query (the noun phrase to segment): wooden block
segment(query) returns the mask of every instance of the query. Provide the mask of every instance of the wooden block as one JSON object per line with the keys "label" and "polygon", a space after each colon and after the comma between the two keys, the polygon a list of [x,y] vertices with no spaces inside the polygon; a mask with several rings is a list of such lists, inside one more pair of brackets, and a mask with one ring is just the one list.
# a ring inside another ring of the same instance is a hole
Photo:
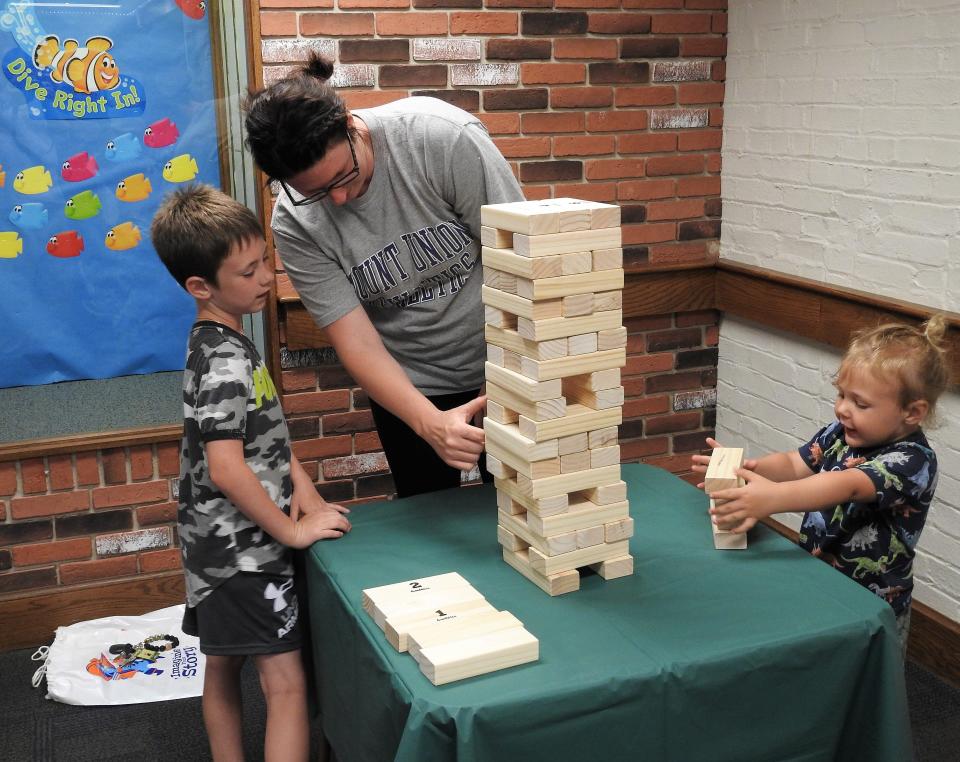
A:
{"label": "wooden block", "polygon": [[567,355],[568,339],[564,337],[543,341],[533,341],[525,338],[514,330],[506,330],[490,325],[485,325],[485,339],[487,343],[539,360],[551,359]]}
{"label": "wooden block", "polygon": [[625,327],[598,332],[597,340],[598,350],[603,350],[621,348],[625,348],[627,343],[627,331]]}
{"label": "wooden block", "polygon": [[478,600],[470,600],[457,603],[452,603],[439,609],[433,608],[419,608],[399,613],[385,619],[384,632],[387,640],[398,652],[406,652],[409,647],[408,635],[412,629],[436,622],[454,621],[468,615],[484,612],[496,612],[495,608],[482,598]]}
{"label": "wooden block", "polygon": [[624,390],[623,386],[610,389],[605,389],[597,391],[587,391],[574,386],[569,388],[564,386],[564,396],[570,404],[575,403],[596,410],[602,410],[620,407],[624,405]]}
{"label": "wooden block", "polygon": [[562,396],[562,382],[558,379],[540,382],[533,380],[526,376],[488,363],[485,367],[485,373],[486,381],[532,402],[556,399]]}
{"label": "wooden block", "polygon": [[566,401],[564,397],[559,397],[555,399],[533,402],[529,402],[521,396],[499,387],[489,381],[486,389],[488,400],[492,400],[517,413],[524,415],[532,420],[547,420],[560,417],[566,414]]}
{"label": "wooden block", "polygon": [[521,356],[521,374],[536,381],[546,381],[611,368],[623,367],[626,363],[626,353],[624,349],[616,349],[602,352],[596,352],[586,355],[576,355],[540,361]]}
{"label": "wooden block", "polygon": [[372,616],[376,605],[383,602],[396,599],[414,601],[431,590],[444,589],[452,587],[467,588],[472,588],[467,580],[458,573],[452,572],[362,590],[362,606],[365,611]]}
{"label": "wooden block", "polygon": [[[516,292],[518,296],[537,301],[546,300],[582,294],[600,292],[623,288],[624,278],[623,269],[581,273],[533,280],[522,278],[516,278]],[[593,301],[591,296],[591,306]]]}
{"label": "wooden block", "polygon": [[534,661],[539,658],[539,641],[522,627],[514,628],[482,636],[434,646],[419,651],[417,661],[422,671],[435,686]]}
{"label": "wooden block", "polygon": [[414,599],[392,599],[378,603],[374,608],[373,617],[375,622],[381,629],[385,629],[387,619],[401,615],[416,608],[423,609],[434,609],[444,606],[451,606],[484,600],[483,596],[471,586],[466,587],[454,587],[437,589],[422,593],[421,597]]}
{"label": "wooden block", "polygon": [[488,397],[487,404],[487,417],[501,424],[513,424],[518,422],[518,413],[515,411],[504,407],[504,406]]}
{"label": "wooden block", "polygon": [[567,406],[566,414],[562,417],[547,421],[535,421],[520,414],[518,426],[520,435],[535,442],[543,442],[555,440],[560,437],[611,426],[618,426],[622,421],[622,408],[613,408],[605,410],[596,410],[577,404]]}
{"label": "wooden block", "polygon": [[605,505],[627,500],[627,488],[625,482],[621,481],[612,481],[612,483],[608,483],[584,490],[584,496],[592,502],[601,505]]}
{"label": "wooden block", "polygon": [[598,311],[595,306],[594,297],[594,293],[584,293],[562,297],[561,313],[562,317],[572,317],[588,315],[592,314]]}
{"label": "wooden block", "polygon": [[[561,262],[561,275],[571,275],[590,272],[593,268],[593,253],[588,251],[559,255]],[[535,262],[545,258],[532,258],[529,260]]]}
{"label": "wooden block", "polygon": [[503,360],[502,367],[513,372],[520,373],[522,364],[521,355],[508,349],[499,348],[503,351]]}
{"label": "wooden block", "polygon": [[556,596],[579,590],[580,584],[579,573],[575,570],[559,573],[548,577],[537,572],[531,568],[529,561],[528,550],[515,552],[504,550],[503,555],[504,561],[551,596]]}
{"label": "wooden block", "polygon": [[[746,533],[737,533],[727,530],[720,529],[714,522],[711,515],[710,520],[714,542],[715,549],[747,549],[748,541]],[[709,504],[712,509],[715,505],[715,501],[711,499]]]}
{"label": "wooden block", "polygon": [[634,521],[629,515],[616,521],[611,522],[604,524],[604,541],[608,543],[628,539],[634,535]]}
{"label": "wooden block", "polygon": [[563,268],[563,257],[568,255],[558,255],[536,258],[523,257],[516,254],[511,250],[482,247],[481,252],[483,265],[507,273],[527,279],[550,278],[566,274]]}
{"label": "wooden block", "polygon": [[522,622],[508,611],[498,611],[491,606],[490,610],[478,610],[451,617],[439,617],[434,621],[420,623],[410,629],[408,635],[409,651],[416,660],[424,648],[462,640],[508,629],[522,627]]}
{"label": "wooden block", "polygon": [[[579,530],[574,533],[576,538],[576,548],[581,549],[596,546],[605,542],[604,535],[604,527],[600,525]],[[561,536],[566,537],[566,535]]]}
{"label": "wooden block", "polygon": [[546,516],[558,514],[567,511],[569,504],[569,499],[566,493],[545,498],[533,498],[524,494],[520,489],[516,479],[495,479],[496,489],[506,494],[529,514],[540,516]]}
{"label": "wooden block", "polygon": [[606,370],[593,372],[580,377],[570,379],[569,383],[573,383],[587,391],[597,391],[605,389],[615,388],[621,386],[621,371],[618,367]]}
{"label": "wooden block", "polygon": [[618,430],[616,426],[612,426],[588,432],[588,444],[589,448],[594,449],[618,443]]}
{"label": "wooden block", "polygon": [[511,249],[513,235],[511,231],[496,228],[487,226],[481,226],[481,246],[497,249]]}
{"label": "wooden block", "polygon": [[535,257],[621,247],[622,241],[620,227],[607,228],[543,234],[526,234],[516,233],[513,237],[513,248],[515,253],[522,256]]}
{"label": "wooden block", "polygon": [[628,541],[624,541],[579,549],[568,553],[552,556],[547,556],[532,546],[527,550],[531,568],[545,576],[586,566],[610,559],[623,557],[629,555],[629,545]]}
{"label": "wooden block", "polygon": [[499,309],[484,305],[484,316],[485,324],[502,328],[517,327],[517,317]]}
{"label": "wooden block", "polygon": [[[510,497],[510,495],[500,490],[496,490],[496,495],[498,510],[502,511],[511,515],[516,515],[526,513],[526,509]],[[514,477],[509,477],[513,479]]]}
{"label": "wooden block", "polygon": [[560,232],[612,227],[619,228],[620,213],[619,206],[584,200],[568,198],[557,198],[487,205],[481,206],[481,221],[483,225],[531,235],[540,235]]}
{"label": "wooden block", "polygon": [[492,344],[487,344],[486,349],[486,361],[500,367],[505,367],[504,350],[503,348]]}
{"label": "wooden block", "polygon": [[[610,446],[591,449],[587,451],[590,455],[590,468],[598,468],[618,464],[620,463],[621,454],[619,445]],[[562,462],[561,460],[561,471],[563,471]]]}
{"label": "wooden block", "polygon": [[596,250],[592,252],[592,261],[591,265],[593,270],[619,269],[623,266],[622,248],[606,249]]}
{"label": "wooden block", "polygon": [[597,352],[599,347],[598,342],[598,333],[588,333],[572,336],[567,339],[568,345],[568,355],[576,355],[587,354]]}
{"label": "wooden block", "polygon": [[741,485],[735,471],[742,466],[743,448],[718,448],[713,449],[704,480],[704,491],[709,494],[715,491],[733,488]]}
{"label": "wooden block", "polygon": [[529,299],[494,289],[484,285],[481,289],[481,295],[483,304],[497,308],[514,315],[532,320],[539,320],[562,317],[562,304],[560,299],[533,302]]}
{"label": "wooden block", "polygon": [[632,556],[627,555],[620,558],[610,559],[601,562],[590,566],[590,567],[606,580],[629,576],[633,574],[634,565]]}
{"label": "wooden block", "polygon": [[561,457],[586,450],[588,449],[588,435],[584,432],[568,436],[558,438],[558,453]]}
{"label": "wooden block", "polygon": [[487,443],[496,445],[501,451],[509,452],[514,459],[530,463],[543,460],[558,458],[558,440],[535,442],[521,434],[517,426],[500,424],[485,417],[483,422]]}
{"label": "wooden block", "polygon": [[591,466],[591,450],[584,450],[582,451],[560,456],[560,467],[561,473],[569,473],[575,471],[588,470]]}
{"label": "wooden block", "polygon": [[516,275],[484,266],[483,271],[483,283],[488,287],[512,294],[518,294],[518,279]]}
{"label": "wooden block", "polygon": [[497,532],[498,542],[505,550],[516,551],[524,550],[529,547],[529,543],[526,542],[500,524],[497,525]]}
{"label": "wooden block", "polygon": [[[533,498],[542,498],[568,494],[572,492],[598,488],[616,481],[620,474],[620,465],[582,471],[577,471],[572,473],[532,480],[518,473],[516,481],[521,493]],[[590,499],[593,503],[598,501]]]}
{"label": "wooden block", "polygon": [[[489,437],[486,446],[488,457],[492,455],[517,474],[521,474],[530,480],[559,475],[561,466],[559,458],[529,462],[505,449],[503,449]],[[495,477],[504,478],[509,478],[513,475],[506,473],[494,474]]]}
{"label": "wooden block", "polygon": [[619,290],[594,293],[594,310],[597,312],[603,311],[622,310],[622,291]]}
{"label": "wooden block", "polygon": [[523,516],[513,516],[503,513],[498,513],[499,526],[504,528],[529,547],[535,547],[543,554],[547,556],[557,555],[570,552],[577,549],[577,539],[576,532],[571,532],[546,538],[531,531]]}
{"label": "wooden block", "polygon": [[579,317],[564,317],[541,321],[531,321],[524,318],[517,318],[517,330],[520,335],[529,340],[540,341],[618,327],[622,321],[622,311],[614,310],[605,312],[599,312]]}
{"label": "wooden block", "polygon": [[[531,531],[542,537],[550,537],[595,526],[605,526],[629,518],[629,505],[626,501],[600,506],[582,498],[572,499],[567,511],[549,516],[538,516],[531,513],[527,514],[526,521]],[[629,535],[617,539],[627,539]]]}
{"label": "wooden block", "polygon": [[506,466],[495,456],[487,451],[485,460],[486,464],[486,471],[496,478],[514,478],[516,473],[514,470]]}

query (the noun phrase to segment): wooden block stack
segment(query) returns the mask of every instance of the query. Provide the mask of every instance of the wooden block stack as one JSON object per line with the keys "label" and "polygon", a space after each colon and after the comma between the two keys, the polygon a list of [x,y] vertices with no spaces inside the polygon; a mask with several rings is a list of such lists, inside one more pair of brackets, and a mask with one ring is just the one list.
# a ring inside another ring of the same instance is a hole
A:
{"label": "wooden block stack", "polygon": [[[736,475],[736,470],[740,468],[743,460],[743,448],[714,448],[704,480],[704,492],[709,494],[715,491],[734,488],[745,485],[743,480]],[[747,533],[736,533],[726,530],[719,529],[711,519],[715,549],[747,549]],[[715,507],[715,501],[711,498],[710,503],[711,508]]]}
{"label": "wooden block stack", "polygon": [[485,426],[488,470],[495,476],[498,505],[498,535],[505,561],[552,596],[579,589],[579,568],[590,566],[606,579],[633,574],[633,562],[628,546],[634,529],[620,472],[618,433],[624,398],[619,369],[626,363],[626,330],[622,324],[623,274],[619,207],[574,199],[554,199],[482,206],[481,210],[487,357],[486,372],[488,408]]}
{"label": "wooden block stack", "polygon": [[444,574],[363,590],[362,606],[384,632],[389,643],[400,652],[409,652],[434,686],[537,660],[539,656],[539,643],[510,612],[498,611],[457,572]]}

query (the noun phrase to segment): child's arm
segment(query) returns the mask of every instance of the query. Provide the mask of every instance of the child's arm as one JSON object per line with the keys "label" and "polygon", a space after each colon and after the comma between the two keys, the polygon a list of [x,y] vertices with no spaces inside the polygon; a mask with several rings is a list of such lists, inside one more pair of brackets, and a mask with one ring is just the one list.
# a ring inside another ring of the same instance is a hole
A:
{"label": "child's arm", "polygon": [[775,482],[749,469],[740,469],[736,472],[746,483],[744,487],[716,491],[709,496],[716,501],[710,512],[714,517],[719,528],[739,532],[745,532],[754,526],[759,519],[781,512],[811,512],[850,502],[868,502],[876,499],[876,489],[869,476],[860,469],[851,468],[840,471],[827,471],[784,482]]}
{"label": "child's arm", "polygon": [[210,479],[245,516],[271,535],[274,539],[284,545],[295,548],[305,548],[317,540],[338,538],[351,529],[349,521],[337,511],[317,511],[307,514],[297,521],[284,514],[269,496],[254,473],[245,462],[243,454],[243,442],[239,439],[217,439],[206,442],[205,447]]}
{"label": "child's arm", "polygon": [[350,512],[349,508],[328,502],[318,493],[312,480],[294,454],[291,451],[291,478],[293,489],[290,511],[290,516],[295,522],[302,516],[320,510],[330,510],[345,514]]}

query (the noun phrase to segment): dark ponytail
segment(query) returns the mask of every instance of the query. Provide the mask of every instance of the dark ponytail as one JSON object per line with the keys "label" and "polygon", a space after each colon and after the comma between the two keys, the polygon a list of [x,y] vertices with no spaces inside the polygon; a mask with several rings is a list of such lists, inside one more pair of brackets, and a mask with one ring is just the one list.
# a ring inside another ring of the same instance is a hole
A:
{"label": "dark ponytail", "polygon": [[291,75],[260,91],[251,94],[244,104],[246,135],[245,141],[260,169],[273,179],[286,180],[311,167],[325,155],[330,143],[346,137],[347,109],[341,97],[327,82],[333,74],[333,63],[312,51],[305,62]]}

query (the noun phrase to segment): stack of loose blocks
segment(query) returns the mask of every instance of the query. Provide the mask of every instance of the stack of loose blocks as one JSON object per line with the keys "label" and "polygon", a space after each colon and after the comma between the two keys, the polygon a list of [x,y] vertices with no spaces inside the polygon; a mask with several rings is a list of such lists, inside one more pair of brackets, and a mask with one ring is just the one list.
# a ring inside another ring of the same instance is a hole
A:
{"label": "stack of loose blocks", "polygon": [[621,479],[618,434],[624,398],[619,369],[626,363],[626,330],[622,324],[623,274],[619,207],[574,199],[554,199],[482,206],[481,210],[485,316],[487,416],[484,421],[488,469],[495,478],[498,506],[498,535],[505,561],[552,596],[580,589],[580,568],[591,566],[606,580],[633,574],[628,542],[633,533],[625,484]]}
{"label": "stack of loose blocks", "polygon": [[458,573],[449,573],[363,590],[362,606],[384,632],[389,643],[400,652],[409,652],[432,683],[438,685],[537,660],[539,656],[539,642],[515,616],[505,611],[498,611]]}
{"label": "stack of loose blocks", "polygon": [[[735,488],[744,485],[744,481],[735,473],[741,466],[743,458],[743,448],[726,448],[716,447],[712,452],[711,457],[704,480],[704,491],[708,494],[716,491]],[[747,533],[735,533],[731,531],[720,529],[711,519],[715,549],[747,549]],[[715,501],[711,499],[709,504],[712,509],[715,505]]]}

